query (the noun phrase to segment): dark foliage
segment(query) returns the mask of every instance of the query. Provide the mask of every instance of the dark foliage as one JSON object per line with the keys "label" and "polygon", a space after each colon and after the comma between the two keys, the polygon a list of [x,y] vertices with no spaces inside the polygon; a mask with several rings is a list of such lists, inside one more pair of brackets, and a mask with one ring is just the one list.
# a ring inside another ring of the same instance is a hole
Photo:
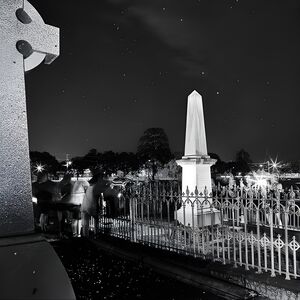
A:
{"label": "dark foliage", "polygon": [[45,170],[51,174],[55,175],[57,171],[58,171],[61,169],[61,165],[60,164],[55,157],[47,152],[31,151],[30,152],[30,156],[31,166],[34,172],[36,165],[40,164],[44,166]]}
{"label": "dark foliage", "polygon": [[221,174],[227,171],[230,167],[226,162],[222,161],[218,154],[214,153],[208,153],[208,154],[212,159],[216,159],[217,160],[215,164],[211,167],[211,173],[213,178],[215,178],[216,174]]}
{"label": "dark foliage", "polygon": [[292,162],[285,164],[282,168],[281,166],[281,170],[282,172],[291,173],[300,173],[300,161],[292,161]]}
{"label": "dark foliage", "polygon": [[138,144],[137,153],[139,159],[141,163],[145,163],[147,161],[157,161],[163,164],[167,163],[173,158],[170,149],[167,135],[162,128],[148,128],[144,133],[139,140]]}
{"label": "dark foliage", "polygon": [[236,165],[234,169],[234,174],[241,173],[244,175],[250,172],[250,166],[249,166],[252,162],[252,161],[248,152],[246,152],[243,148],[236,153]]}
{"label": "dark foliage", "polygon": [[82,174],[84,170],[88,168],[92,171],[96,169],[101,169],[109,174],[121,170],[127,173],[130,171],[134,171],[138,169],[138,161],[136,155],[133,153],[124,152],[118,153],[111,151],[107,151],[103,153],[99,153],[96,149],[91,149],[85,156],[81,157],[76,157],[72,159],[72,167],[78,174]]}

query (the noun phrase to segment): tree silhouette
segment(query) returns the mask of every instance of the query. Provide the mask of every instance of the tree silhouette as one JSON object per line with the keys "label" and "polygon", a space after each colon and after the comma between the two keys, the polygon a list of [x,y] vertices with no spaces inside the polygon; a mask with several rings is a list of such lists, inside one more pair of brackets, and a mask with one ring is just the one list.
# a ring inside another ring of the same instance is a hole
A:
{"label": "tree silhouette", "polygon": [[84,171],[84,170],[89,168],[89,164],[85,157],[75,157],[73,158],[72,159],[72,169],[74,169],[76,173],[77,176],[82,175],[83,175]]}
{"label": "tree silhouette", "polygon": [[217,160],[215,164],[213,166],[212,164],[211,171],[212,176],[215,180],[217,174],[221,174],[227,171],[228,170],[228,166],[226,162],[222,161],[219,155],[215,153],[208,153],[208,154],[212,159],[216,159]]}
{"label": "tree silhouette", "polygon": [[97,168],[99,167],[99,155],[98,151],[94,148],[93,148],[89,150],[87,154],[82,157],[76,157],[72,158],[72,169],[76,171],[77,177],[79,174],[83,174],[83,173],[85,169],[89,169],[92,171]]}
{"label": "tree silhouette", "polygon": [[30,152],[30,157],[31,165],[34,171],[36,166],[39,164],[41,164],[45,169],[45,170],[51,174],[55,175],[57,171],[58,171],[61,169],[61,165],[60,164],[55,157],[47,152],[31,151]]}
{"label": "tree silhouette", "polygon": [[90,149],[88,153],[84,157],[88,164],[88,167],[91,169],[96,168],[98,165],[99,161],[98,157],[98,153],[97,149],[93,148],[91,149]]}
{"label": "tree silhouette", "polygon": [[111,151],[107,151],[103,153],[99,153],[96,149],[91,149],[85,156],[81,157],[76,157],[72,159],[72,167],[78,175],[83,173],[84,170],[88,168],[93,172],[96,169],[100,169],[108,174],[115,173],[119,170],[121,170],[127,173],[131,171],[135,171],[139,169],[138,160],[136,154],[129,152],[124,152],[118,153]]}
{"label": "tree silhouette", "polygon": [[143,134],[139,140],[138,144],[137,153],[140,163],[144,163],[148,161],[157,161],[163,164],[169,162],[172,158],[172,156],[169,145],[168,138],[165,132],[162,128],[148,128]]}
{"label": "tree silhouette", "polygon": [[249,166],[252,162],[251,158],[249,153],[243,149],[240,149],[236,154],[236,164],[234,172],[235,173],[241,172],[243,175],[249,172],[250,172],[250,166]]}

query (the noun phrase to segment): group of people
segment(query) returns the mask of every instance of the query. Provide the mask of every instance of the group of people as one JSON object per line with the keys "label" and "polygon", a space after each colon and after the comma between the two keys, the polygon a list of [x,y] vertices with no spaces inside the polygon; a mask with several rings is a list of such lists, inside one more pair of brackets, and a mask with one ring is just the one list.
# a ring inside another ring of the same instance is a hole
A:
{"label": "group of people", "polygon": [[103,204],[104,202],[107,216],[116,217],[122,210],[122,214],[126,210],[125,199],[121,192],[124,185],[120,184],[123,180],[118,180],[110,181],[101,170],[96,170],[91,178],[88,182],[84,180],[72,180],[72,174],[66,173],[61,181],[56,182],[49,179],[48,174],[44,172],[39,173],[37,177],[37,181],[32,184],[33,197],[37,198],[34,207],[35,220],[43,232],[49,231],[50,217],[54,218],[58,228],[57,229],[60,237],[62,237],[66,231],[66,224],[70,224],[72,236],[88,236],[89,232],[89,222],[92,217],[94,220],[94,230],[96,235],[98,233],[99,217],[103,211]]}

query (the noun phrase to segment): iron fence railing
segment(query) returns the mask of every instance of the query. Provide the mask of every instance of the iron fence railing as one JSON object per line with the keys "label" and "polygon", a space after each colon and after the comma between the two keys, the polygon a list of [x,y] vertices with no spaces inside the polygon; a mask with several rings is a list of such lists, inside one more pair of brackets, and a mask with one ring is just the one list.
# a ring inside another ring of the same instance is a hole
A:
{"label": "iron fence railing", "polygon": [[[300,195],[291,189],[287,195],[276,191],[264,191],[256,189],[234,188],[218,188],[209,195],[205,190],[203,194],[196,190],[192,192],[187,190],[182,193],[177,182],[165,183],[158,182],[147,184],[139,184],[133,185],[117,198],[114,204],[105,201],[105,197],[101,199],[101,209],[99,221],[99,230],[103,233],[154,247],[215,261],[220,261],[224,264],[230,264],[244,266],[246,270],[254,269],[259,273],[265,271],[270,273],[272,277],[278,274],[284,274],[287,280],[300,277],[299,254],[300,242]],[[91,220],[90,226],[93,230],[94,224]],[[115,211],[111,212],[113,206]]]}

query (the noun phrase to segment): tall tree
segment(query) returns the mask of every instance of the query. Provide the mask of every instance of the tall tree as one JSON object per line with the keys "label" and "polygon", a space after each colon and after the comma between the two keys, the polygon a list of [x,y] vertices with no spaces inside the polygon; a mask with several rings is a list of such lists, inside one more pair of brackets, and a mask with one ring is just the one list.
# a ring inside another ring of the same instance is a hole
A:
{"label": "tall tree", "polygon": [[103,170],[109,174],[116,172],[116,167],[117,169],[116,162],[116,153],[112,151],[107,151],[100,155],[100,165]]}
{"label": "tall tree", "polygon": [[83,174],[85,169],[89,168],[89,165],[87,160],[83,157],[76,157],[72,158],[72,167],[75,171],[77,176],[78,176]]}
{"label": "tall tree", "polygon": [[91,170],[97,167],[99,162],[98,156],[98,152],[97,150],[93,148],[94,149],[90,149],[88,153],[84,156],[84,160],[85,160],[88,166]]}
{"label": "tall tree", "polygon": [[243,149],[240,149],[236,154],[236,162],[235,173],[241,172],[243,175],[249,172],[250,172],[250,165],[252,162],[251,158],[249,153]]}
{"label": "tall tree", "polygon": [[223,172],[227,171],[227,164],[223,161],[221,159],[219,155],[215,153],[208,153],[208,154],[212,159],[216,159],[217,160],[215,164],[213,166],[212,164],[211,171],[212,177],[215,178],[218,173],[225,173]]}
{"label": "tall tree", "polygon": [[172,158],[172,156],[169,145],[168,138],[165,132],[162,128],[148,128],[143,134],[139,140],[138,144],[137,153],[139,159],[141,163],[145,163],[147,161],[157,161],[163,164],[169,162]]}
{"label": "tall tree", "polygon": [[120,152],[122,153],[118,153],[116,157],[117,165],[116,165],[118,169],[123,171],[126,173],[128,173],[130,171],[134,171],[138,170],[138,161],[136,156],[134,153],[126,152]]}

